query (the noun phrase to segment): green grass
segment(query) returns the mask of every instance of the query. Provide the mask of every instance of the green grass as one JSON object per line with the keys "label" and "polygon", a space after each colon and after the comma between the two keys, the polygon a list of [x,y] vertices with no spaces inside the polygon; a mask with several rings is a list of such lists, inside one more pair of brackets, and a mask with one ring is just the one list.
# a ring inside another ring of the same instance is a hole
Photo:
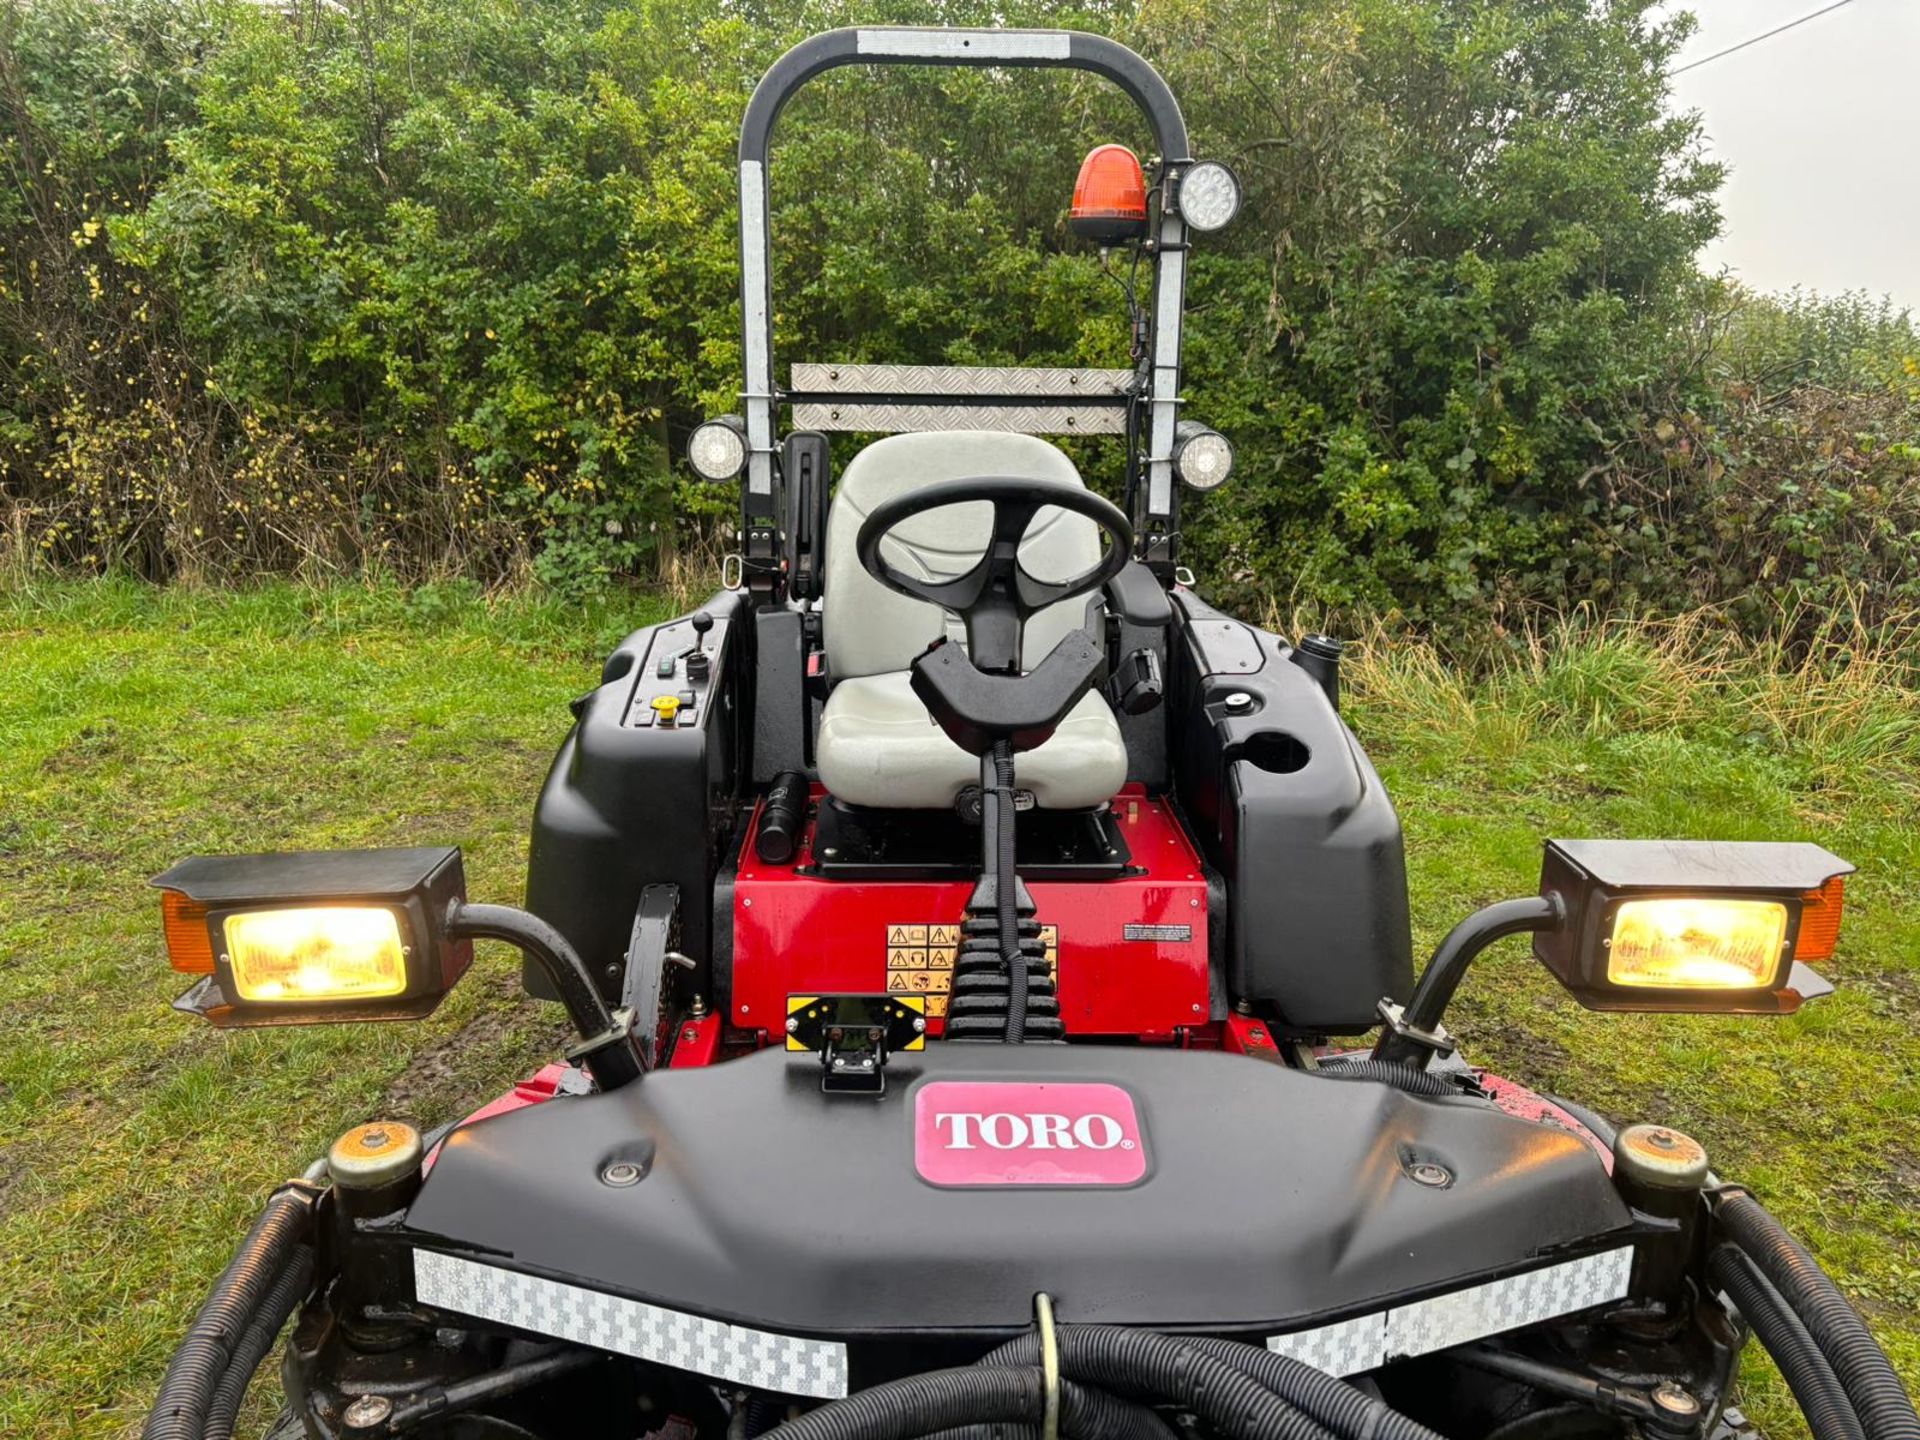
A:
{"label": "green grass", "polygon": [[[611,641],[665,607],[644,597],[574,609],[526,597],[490,601],[466,590],[267,589],[216,595],[108,584],[41,586],[0,596],[0,1204],[0,1435],[110,1435],[135,1430],[174,1340],[267,1190],[369,1114],[402,1113],[429,1125],[460,1114],[553,1053],[562,1034],[555,1016],[518,998],[515,966],[496,948],[425,1025],[220,1034],[168,1010],[185,981],[167,970],[149,876],[192,851],[443,842],[463,845],[476,898],[518,898],[530,807],[575,695],[588,688]],[[1513,941],[1482,960],[1449,1018],[1482,1060],[1626,1118],[1669,1120],[1706,1141],[1721,1172],[1749,1181],[1866,1307],[1909,1381],[1920,1378],[1920,1054],[1920,888],[1920,703],[1887,653],[1842,644],[1803,667],[1694,631],[1667,634],[1638,627],[1552,636],[1471,682],[1448,671],[1426,647],[1371,642],[1350,669],[1352,718],[1379,761],[1408,826],[1416,924],[1424,947],[1473,906],[1532,888],[1543,834],[1814,838],[1858,862],[1831,1000],[1784,1021],[1600,1016],[1579,1011]],[[1797,1434],[1777,1381],[1756,1364],[1746,1398],[1774,1437]]]}
{"label": "green grass", "polygon": [[465,983],[426,1025],[220,1034],[169,1010],[185,979],[168,971],[149,877],[188,852],[447,842],[464,846],[471,893],[491,900],[519,899],[531,803],[568,722],[566,701],[589,687],[612,640],[665,608],[651,599],[579,613],[523,600],[491,606],[458,589],[414,594],[277,587],[231,597],[103,583],[0,597],[0,1014],[0,1334],[0,1436],[117,1435],[136,1428],[177,1335],[271,1184],[303,1168],[345,1126],[396,1108],[429,1125],[458,1115],[555,1051],[562,1032],[551,1009],[521,1002],[509,954],[490,946]]}

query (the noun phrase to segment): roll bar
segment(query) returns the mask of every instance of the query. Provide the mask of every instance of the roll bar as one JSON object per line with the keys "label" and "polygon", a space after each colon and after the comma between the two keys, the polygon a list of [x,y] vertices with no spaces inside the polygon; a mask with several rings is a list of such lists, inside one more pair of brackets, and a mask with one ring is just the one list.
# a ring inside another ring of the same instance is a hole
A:
{"label": "roll bar", "polygon": [[807,82],[827,70],[855,63],[902,63],[970,67],[1075,68],[1102,75],[1122,88],[1147,116],[1163,159],[1183,162],[1189,156],[1185,122],[1171,89],[1153,67],[1129,47],[1106,37],[1076,31],[897,27],[862,27],[823,32],[796,45],[775,62],[755,89],[742,124],[739,160],[766,162],[772,128],[789,98]]}
{"label": "roll bar", "polygon": [[[775,491],[776,411],[781,399],[773,379],[770,202],[766,170],[773,127],[786,103],[807,81],[828,70],[851,64],[912,64],[965,67],[1072,68],[1102,75],[1116,83],[1146,114],[1160,151],[1160,182],[1170,190],[1191,160],[1185,120],[1170,88],[1156,70],[1134,50],[1106,37],[1076,31],[957,28],[861,27],[822,32],[794,46],[775,62],[756,88],[743,119],[739,148],[743,345],[748,462],[743,497],[743,555],[748,576],[777,574],[779,517]],[[1176,493],[1172,464],[1177,412],[1187,229],[1175,206],[1162,204],[1152,250],[1154,308],[1138,388],[1146,455],[1130,460],[1129,495],[1144,560],[1170,574],[1177,540]]]}

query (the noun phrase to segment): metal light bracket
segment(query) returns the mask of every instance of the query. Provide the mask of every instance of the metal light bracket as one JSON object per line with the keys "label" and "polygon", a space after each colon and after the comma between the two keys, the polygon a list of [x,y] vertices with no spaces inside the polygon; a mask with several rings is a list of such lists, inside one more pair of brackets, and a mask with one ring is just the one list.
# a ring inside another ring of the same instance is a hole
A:
{"label": "metal light bracket", "polygon": [[885,1091],[885,1065],[893,1052],[923,1050],[925,1043],[925,1001],[923,996],[882,994],[789,995],[785,1048],[790,1052],[816,1052],[822,1065],[822,1089],[827,1093],[879,1095]]}

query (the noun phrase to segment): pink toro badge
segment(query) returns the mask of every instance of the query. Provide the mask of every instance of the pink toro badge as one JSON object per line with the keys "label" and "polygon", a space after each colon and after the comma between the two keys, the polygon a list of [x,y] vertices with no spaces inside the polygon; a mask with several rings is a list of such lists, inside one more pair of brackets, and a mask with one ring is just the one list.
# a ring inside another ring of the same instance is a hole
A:
{"label": "pink toro badge", "polygon": [[1125,1186],[1139,1181],[1146,1173],[1147,1158],[1141,1126],[1132,1096],[1117,1085],[1101,1083],[934,1082],[923,1084],[915,1095],[915,1164],[920,1178],[939,1186],[1080,1185]]}

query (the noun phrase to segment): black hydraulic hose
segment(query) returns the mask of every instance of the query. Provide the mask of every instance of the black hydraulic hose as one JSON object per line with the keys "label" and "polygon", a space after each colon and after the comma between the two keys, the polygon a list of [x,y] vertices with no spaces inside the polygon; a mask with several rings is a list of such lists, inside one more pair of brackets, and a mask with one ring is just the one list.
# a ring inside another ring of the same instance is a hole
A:
{"label": "black hydraulic hose", "polygon": [[1835,1372],[1799,1318],[1743,1251],[1731,1244],[1721,1244],[1709,1258],[1708,1273],[1713,1282],[1729,1295],[1781,1372],[1801,1409],[1815,1440],[1866,1440],[1862,1425]]}
{"label": "black hydraulic hose", "polygon": [[144,1440],[203,1440],[215,1392],[249,1327],[259,1315],[269,1293],[292,1259],[294,1248],[310,1238],[318,1191],[301,1184],[291,1184],[274,1193],[195,1317],[169,1365],[143,1431]]}
{"label": "black hydraulic hose", "polygon": [[[1043,1417],[1046,1381],[1038,1367],[975,1367],[928,1372],[874,1387],[819,1408],[770,1432],[774,1440],[913,1440],[981,1426],[1035,1424]],[[1060,1413],[1062,1433],[1077,1440],[1171,1440],[1171,1429],[1150,1412],[1062,1380]]]}
{"label": "black hydraulic hose", "polygon": [[1017,853],[1014,811],[1014,764],[1010,740],[995,741],[994,752],[997,860],[995,886],[999,946],[1007,968],[1009,988],[1005,1038],[1008,1043],[1024,1043],[1028,1008],[1029,974],[1018,931],[1018,908]]}
{"label": "black hydraulic hose", "polygon": [[[1103,1390],[1061,1380],[1061,1430],[1065,1435],[1098,1437],[1102,1440],[1179,1440],[1172,1426],[1145,1406],[1120,1399]],[[1041,1416],[1031,1421],[963,1426],[926,1436],[921,1440],[1036,1440]]]}
{"label": "black hydraulic hose", "polygon": [[1367,1437],[1371,1440],[1444,1440],[1439,1434],[1357,1387],[1300,1360],[1245,1343],[1208,1337],[1180,1337],[1182,1342],[1199,1353],[1218,1359],[1250,1376],[1340,1437]]}
{"label": "black hydraulic hose", "polygon": [[273,1283],[255,1316],[238,1343],[223,1375],[215,1385],[204,1428],[205,1440],[231,1440],[239,1410],[255,1374],[282,1329],[311,1286],[314,1268],[314,1250],[304,1243],[294,1248],[291,1260]]}
{"label": "black hydraulic hose", "polygon": [[1920,1440],[1920,1416],[1888,1359],[1850,1302],[1810,1255],[1750,1194],[1733,1188],[1716,1195],[1712,1211],[1727,1238],[1739,1246],[1792,1309],[1832,1367],[1867,1434],[1878,1440]]}
{"label": "black hydraulic hose", "polygon": [[[1182,1338],[1121,1327],[1079,1324],[1057,1328],[1061,1374],[1099,1388],[1176,1404],[1196,1414],[1232,1440],[1343,1440],[1331,1430],[1239,1368],[1195,1349]],[[980,1362],[982,1368],[1038,1363],[1040,1338],[1031,1332],[1005,1344]]]}
{"label": "black hydraulic hose", "polygon": [[1177,1440],[1170,1424],[1145,1406],[1115,1396],[1103,1390],[1084,1386],[1063,1378],[1060,1382],[1060,1420],[1063,1433],[1070,1436],[1096,1437],[1100,1440]]}
{"label": "black hydraulic hose", "polygon": [[1364,1059],[1360,1060],[1323,1063],[1309,1073],[1327,1078],[1378,1081],[1412,1094],[1429,1097],[1460,1097],[1463,1092],[1444,1077],[1395,1062]]}

